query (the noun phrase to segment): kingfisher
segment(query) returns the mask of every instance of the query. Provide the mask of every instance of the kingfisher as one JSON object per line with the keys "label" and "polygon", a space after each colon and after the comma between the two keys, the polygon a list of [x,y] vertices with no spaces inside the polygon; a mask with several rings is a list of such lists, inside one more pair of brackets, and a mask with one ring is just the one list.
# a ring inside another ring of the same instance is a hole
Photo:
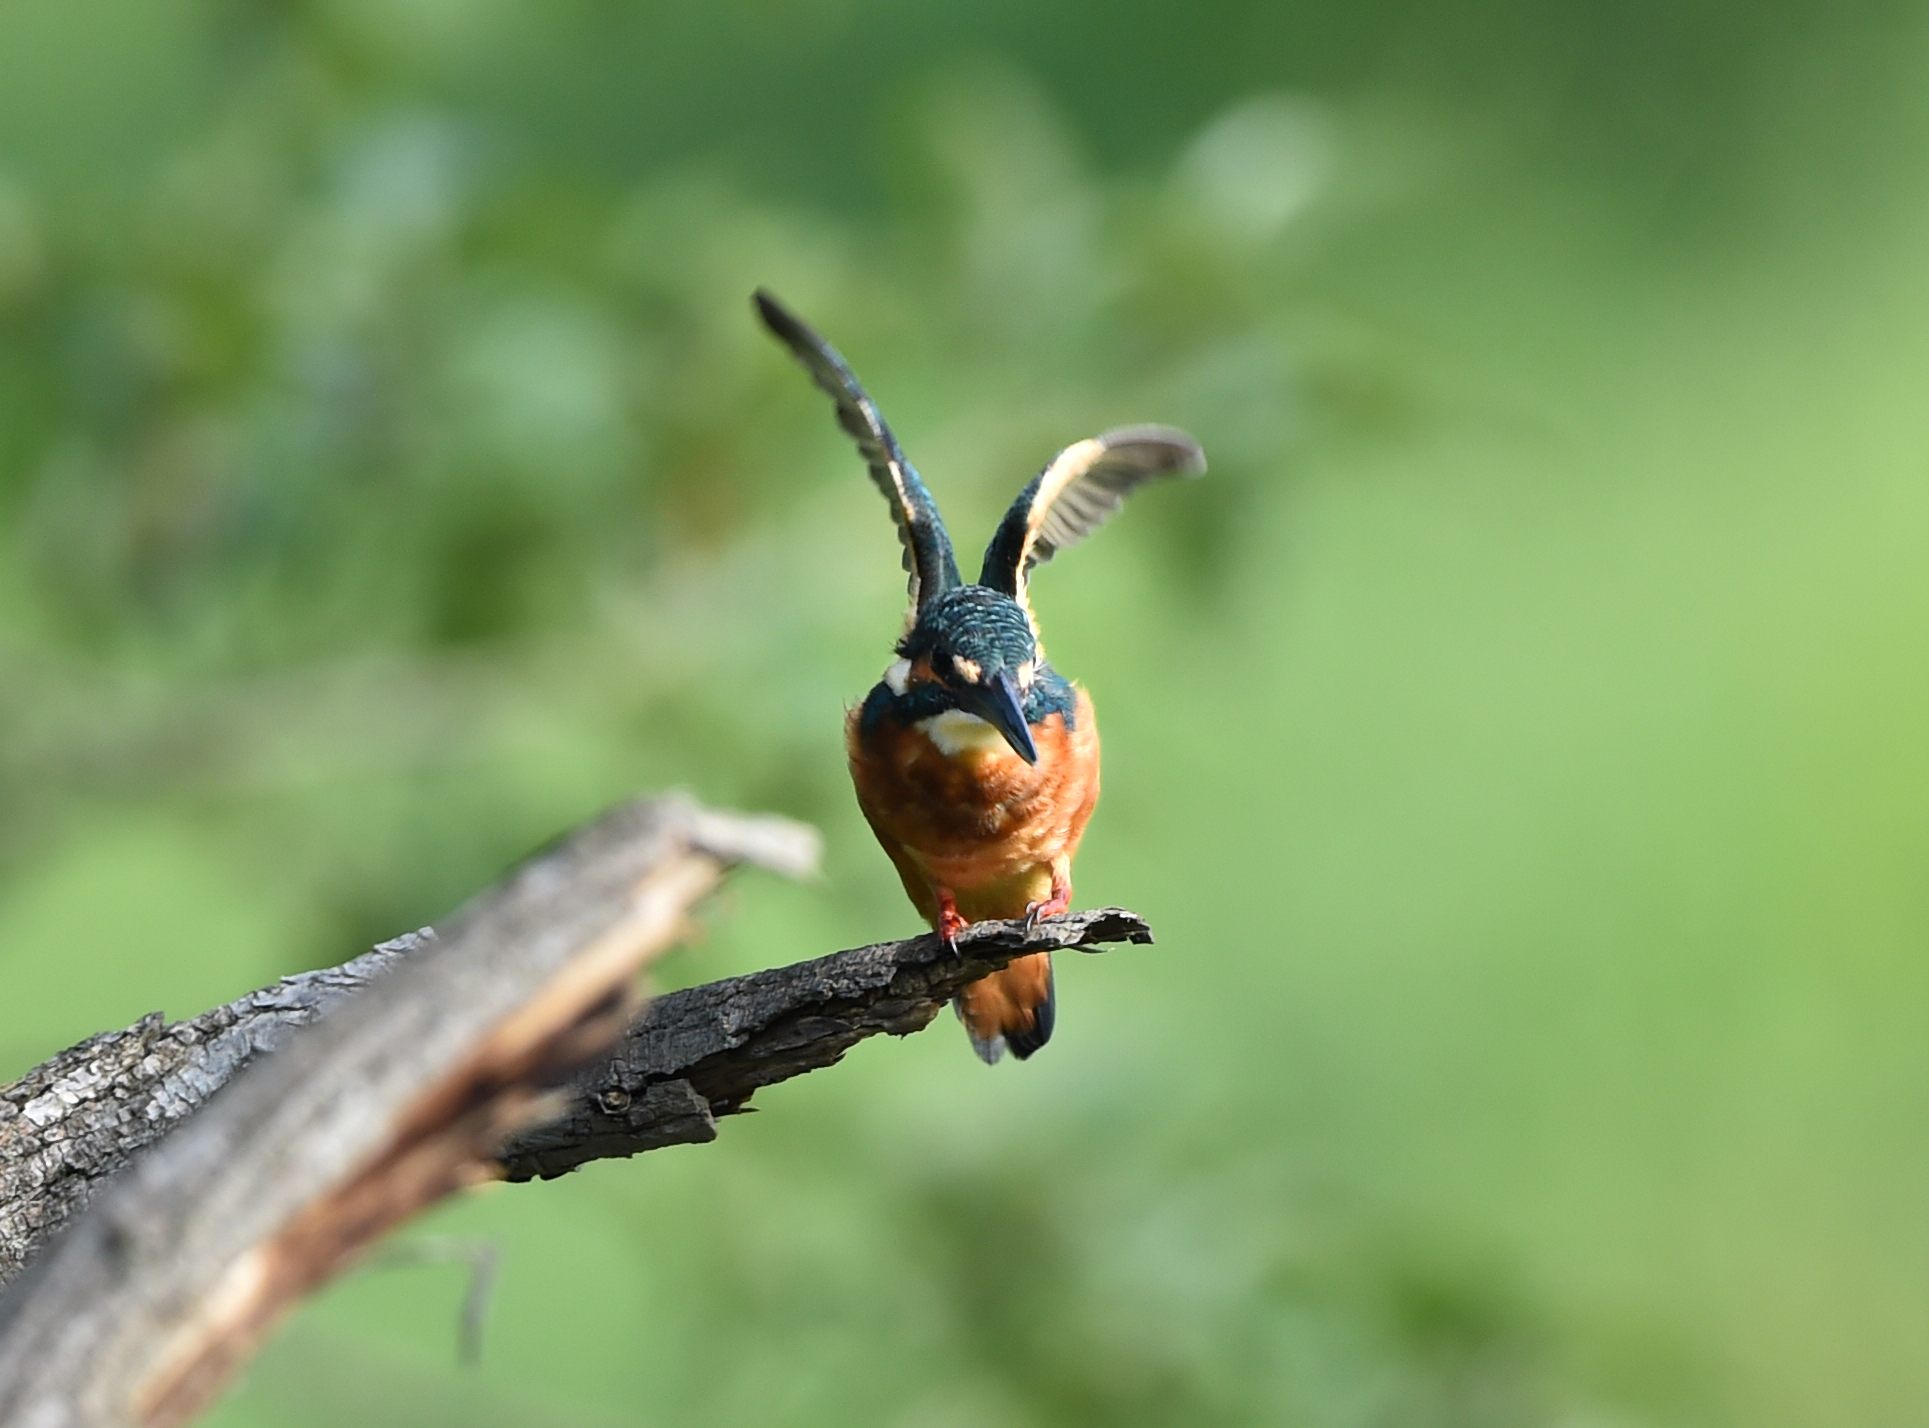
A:
{"label": "kingfisher", "polygon": [[[1108,520],[1131,491],[1156,478],[1201,475],[1206,467],[1199,443],[1176,428],[1147,425],[1118,428],[1068,446],[1022,489],[991,537],[976,584],[963,582],[938,506],[876,407],[838,351],[769,293],[759,289],[753,299],[762,322],[793,353],[827,395],[891,508],[908,576],[909,608],[893,662],[845,722],[846,754],[860,810],[894,866],[913,905],[949,948],[972,921],[1022,918],[1029,926],[1070,909],[1072,860],[1099,795],[1099,737],[1090,695],[1047,663],[1028,593],[1030,572]],[[1049,952],[1025,955],[966,987],[952,1003],[978,1055],[989,1065],[1006,1050],[1026,1059],[1049,1040],[1056,1019]]]}

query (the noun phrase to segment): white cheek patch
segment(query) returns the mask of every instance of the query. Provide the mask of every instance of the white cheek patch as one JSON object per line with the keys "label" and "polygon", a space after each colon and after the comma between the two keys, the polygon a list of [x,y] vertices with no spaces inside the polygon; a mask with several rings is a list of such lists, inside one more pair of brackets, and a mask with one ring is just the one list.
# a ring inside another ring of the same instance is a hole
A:
{"label": "white cheek patch", "polygon": [[995,727],[978,716],[959,710],[947,710],[918,722],[916,726],[945,756],[954,757],[967,753],[991,752],[1008,748],[1005,738]]}
{"label": "white cheek patch", "polygon": [[883,675],[883,681],[895,696],[903,696],[907,690],[911,667],[909,659],[900,659],[886,669]]}

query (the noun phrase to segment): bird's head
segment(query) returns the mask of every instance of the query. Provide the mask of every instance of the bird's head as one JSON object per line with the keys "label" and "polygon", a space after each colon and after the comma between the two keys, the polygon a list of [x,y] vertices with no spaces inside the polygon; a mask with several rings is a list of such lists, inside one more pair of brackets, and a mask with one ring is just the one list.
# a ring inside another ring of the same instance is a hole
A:
{"label": "bird's head", "polygon": [[972,715],[990,725],[1022,759],[1035,764],[1038,755],[1028,724],[1026,705],[1041,666],[1033,626],[1023,606],[1010,596],[979,584],[949,588],[926,603],[896,648],[900,660],[886,673],[886,682],[901,696],[918,687],[921,701]]}

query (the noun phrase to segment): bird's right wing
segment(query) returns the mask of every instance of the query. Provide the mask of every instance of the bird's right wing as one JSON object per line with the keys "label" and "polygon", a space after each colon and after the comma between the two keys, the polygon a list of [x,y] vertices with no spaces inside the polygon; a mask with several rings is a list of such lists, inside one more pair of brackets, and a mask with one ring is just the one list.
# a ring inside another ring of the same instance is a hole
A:
{"label": "bird's right wing", "polygon": [[948,534],[931,494],[901,450],[891,430],[844,360],[824,339],[764,289],[754,293],[755,306],[765,326],[791,350],[821,388],[833,399],[840,425],[854,439],[874,481],[890,503],[902,545],[912,610],[916,612],[936,595],[961,583]]}

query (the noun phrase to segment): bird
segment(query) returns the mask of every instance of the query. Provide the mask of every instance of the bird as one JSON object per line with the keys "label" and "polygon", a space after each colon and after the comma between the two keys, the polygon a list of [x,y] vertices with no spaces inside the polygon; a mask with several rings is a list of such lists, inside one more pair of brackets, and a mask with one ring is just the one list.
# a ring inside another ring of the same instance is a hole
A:
{"label": "bird", "polygon": [[[1022,918],[1029,927],[1071,908],[1073,859],[1099,795],[1099,736],[1091,696],[1047,662],[1028,589],[1032,571],[1106,522],[1130,493],[1156,478],[1201,475],[1206,465],[1200,443],[1176,427],[1126,426],[1065,446],[1020,492],[990,538],[977,582],[965,583],[935,500],[865,389],[836,349],[765,289],[752,296],[758,316],[828,396],[893,513],[908,579],[909,607],[893,661],[845,721],[845,748],[858,806],[920,915],[955,953],[958,934],[973,921]],[[994,1065],[1007,1048],[1021,1061],[1045,1045],[1055,1028],[1056,1004],[1050,953],[1024,955],[962,989],[952,1003],[980,1059]]]}

